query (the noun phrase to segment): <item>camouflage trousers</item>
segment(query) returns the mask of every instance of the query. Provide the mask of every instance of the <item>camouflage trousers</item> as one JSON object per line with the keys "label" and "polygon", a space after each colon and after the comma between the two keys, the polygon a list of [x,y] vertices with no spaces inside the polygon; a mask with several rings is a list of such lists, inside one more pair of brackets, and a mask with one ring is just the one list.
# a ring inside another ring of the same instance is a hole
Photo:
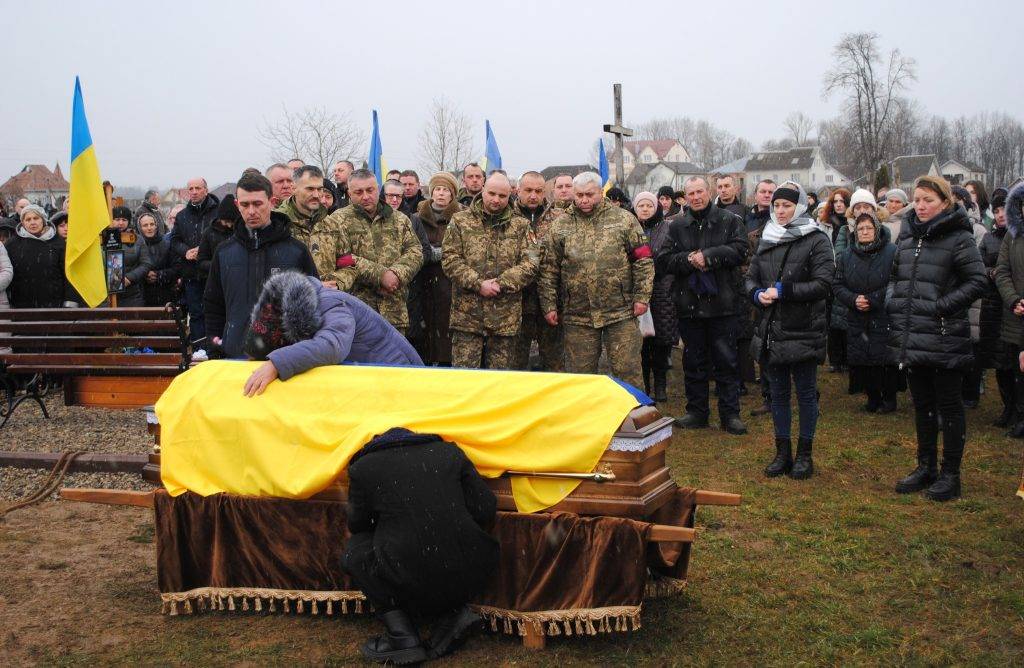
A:
{"label": "camouflage trousers", "polygon": [[559,372],[563,370],[562,330],[561,326],[553,327],[548,324],[541,313],[529,313],[525,311],[517,345],[516,369],[529,370],[529,357],[531,346],[535,339],[538,343],[542,370],[546,371]]}
{"label": "camouflage trousers", "polygon": [[452,340],[452,366],[459,368],[480,368],[510,370],[515,368],[515,361],[517,336],[483,336],[454,330],[451,334]]}
{"label": "camouflage trousers", "polygon": [[598,373],[598,366],[602,349],[606,352],[611,366],[611,372],[613,376],[638,388],[642,388],[640,371],[641,367],[641,350],[642,340],[636,318],[630,318],[599,328],[568,324],[564,324],[565,371],[572,373]]}

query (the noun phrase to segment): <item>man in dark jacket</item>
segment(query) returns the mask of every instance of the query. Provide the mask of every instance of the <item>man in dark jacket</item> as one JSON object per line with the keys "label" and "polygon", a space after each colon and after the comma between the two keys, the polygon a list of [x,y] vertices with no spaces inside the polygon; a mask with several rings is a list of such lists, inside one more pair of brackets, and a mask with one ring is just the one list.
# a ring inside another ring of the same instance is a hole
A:
{"label": "man in dark jacket", "polygon": [[406,170],[401,172],[399,180],[403,187],[403,197],[401,205],[399,207],[399,211],[407,215],[411,219],[417,211],[419,203],[426,199],[421,192],[421,187],[418,175],[414,170]]}
{"label": "man in dark jacket", "polygon": [[219,247],[212,260],[204,297],[205,312],[210,342],[222,348],[226,357],[242,357],[244,339],[252,308],[258,299],[266,279],[279,271],[293,269],[317,277],[314,261],[305,246],[291,237],[289,230],[290,222],[286,216],[271,209],[272,186],[264,176],[252,173],[243,175],[236,185],[236,199],[244,224],[235,226],[234,236]]}
{"label": "man in dark jacket", "polygon": [[[365,658],[402,665],[442,656],[479,619],[465,604],[485,586],[498,563],[499,545],[486,529],[494,522],[496,499],[462,450],[434,435],[416,434],[398,427],[376,437],[353,457],[348,468],[350,482],[347,515],[350,535],[341,564],[368,598],[388,632],[371,639],[360,649]],[[428,647],[424,648],[409,613],[442,614],[432,631]]]}
{"label": "man in dark jacket", "polygon": [[716,184],[715,185],[718,195],[715,199],[715,206],[726,210],[744,219],[746,212],[745,206],[739,201],[735,179],[731,174],[721,174],[715,177]]}
{"label": "man in dark jacket", "polygon": [[349,205],[348,190],[348,178],[354,170],[354,166],[352,162],[348,160],[340,160],[333,167],[333,177],[335,185],[335,199],[334,208],[335,210],[347,207]]}
{"label": "man in dark jacket", "polygon": [[199,347],[205,345],[206,332],[203,305],[204,284],[198,273],[198,253],[203,234],[216,218],[219,201],[217,197],[209,193],[205,178],[193,178],[187,184],[189,199],[188,204],[176,215],[174,228],[171,233],[171,250],[179,265],[183,284],[182,300],[188,310],[191,340]]}
{"label": "man in dark jacket", "polygon": [[768,221],[771,213],[770,209],[772,197],[776,188],[776,183],[770,179],[764,179],[756,184],[754,196],[755,202],[753,206],[746,212],[745,221],[746,230],[748,234],[756,231],[763,227]]}
{"label": "man in dark jacket", "polygon": [[675,421],[682,428],[699,428],[708,426],[709,408],[709,378],[714,377],[718,390],[719,417],[723,429],[733,434],[745,434],[747,430],[739,416],[739,383],[736,340],[741,299],[739,269],[747,255],[748,245],[741,219],[728,211],[711,205],[709,185],[703,177],[690,177],[684,185],[688,208],[669,222],[668,240],[656,259],[659,270],[675,275],[674,288],[680,334],[684,343],[684,375],[687,400],[686,414]]}

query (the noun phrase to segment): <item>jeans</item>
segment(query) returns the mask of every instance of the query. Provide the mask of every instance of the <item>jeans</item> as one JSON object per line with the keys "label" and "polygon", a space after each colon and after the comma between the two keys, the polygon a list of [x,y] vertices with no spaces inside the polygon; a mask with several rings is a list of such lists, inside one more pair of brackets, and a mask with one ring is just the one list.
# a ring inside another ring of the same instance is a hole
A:
{"label": "jeans", "polygon": [[706,419],[709,414],[709,380],[714,378],[718,391],[718,410],[721,421],[739,415],[739,381],[736,336],[739,324],[737,316],[725,316],[714,318],[679,318],[679,329],[684,345],[683,359],[685,392],[687,400],[686,411]]}
{"label": "jeans", "polygon": [[189,317],[189,331],[191,341],[200,347],[204,345],[206,337],[203,304],[204,282],[193,279],[184,280],[182,300],[187,309]]}
{"label": "jeans", "polygon": [[771,364],[766,367],[771,393],[771,409],[776,438],[790,439],[792,414],[791,403],[791,382],[795,386],[799,411],[799,438],[809,441],[814,439],[818,414],[818,403],[816,383],[817,363],[814,359],[790,364]]}
{"label": "jeans", "polygon": [[908,382],[915,410],[915,421],[919,453],[932,455],[937,451],[938,429],[938,415],[942,416],[943,447],[942,471],[959,473],[966,437],[966,425],[962,395],[963,371],[911,365],[908,376]]}

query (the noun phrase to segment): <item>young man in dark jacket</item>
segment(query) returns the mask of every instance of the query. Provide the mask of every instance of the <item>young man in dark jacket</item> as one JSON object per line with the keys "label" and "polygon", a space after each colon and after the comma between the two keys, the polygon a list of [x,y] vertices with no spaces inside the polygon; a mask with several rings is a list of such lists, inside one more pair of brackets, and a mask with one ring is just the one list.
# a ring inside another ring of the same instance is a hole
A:
{"label": "young man in dark jacket", "polygon": [[265,281],[273,274],[285,270],[297,270],[317,278],[315,265],[305,245],[291,237],[289,230],[290,222],[285,215],[271,210],[272,186],[266,178],[257,174],[244,174],[236,186],[236,199],[244,224],[236,226],[233,236],[218,248],[212,260],[204,297],[207,332],[213,345],[220,346],[227,357],[242,357],[244,339],[252,308],[259,297]]}
{"label": "young man in dark jacket", "polygon": [[[495,521],[496,499],[465,454],[455,445],[441,441],[437,435],[417,434],[397,427],[374,439],[353,457],[348,468],[350,482],[347,515],[350,535],[341,564],[372,604],[388,633],[371,639],[360,650],[367,659],[401,665],[438,657],[447,653],[479,618],[465,604],[487,584],[498,562],[499,545],[486,529]],[[422,644],[410,614],[440,615],[426,648]]]}
{"label": "young man in dark jacket", "polygon": [[719,393],[719,416],[723,430],[739,435],[747,431],[739,416],[739,382],[736,338],[741,302],[739,267],[743,264],[748,248],[743,223],[738,216],[711,204],[710,188],[704,177],[690,177],[684,185],[688,208],[685,212],[669,220],[668,240],[656,259],[658,269],[675,275],[674,290],[680,334],[684,343],[684,375],[687,400],[686,414],[675,421],[682,428],[699,428],[708,426],[709,408],[709,379],[714,377]]}

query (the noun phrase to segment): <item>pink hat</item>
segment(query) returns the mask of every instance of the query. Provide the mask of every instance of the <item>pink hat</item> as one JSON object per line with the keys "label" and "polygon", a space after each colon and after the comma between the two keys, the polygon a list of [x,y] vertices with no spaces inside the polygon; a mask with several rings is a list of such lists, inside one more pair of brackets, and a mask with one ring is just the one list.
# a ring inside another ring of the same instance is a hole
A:
{"label": "pink hat", "polygon": [[655,207],[658,207],[658,201],[656,196],[652,193],[648,191],[643,191],[634,197],[633,202],[634,207],[641,201],[645,199],[649,200]]}

